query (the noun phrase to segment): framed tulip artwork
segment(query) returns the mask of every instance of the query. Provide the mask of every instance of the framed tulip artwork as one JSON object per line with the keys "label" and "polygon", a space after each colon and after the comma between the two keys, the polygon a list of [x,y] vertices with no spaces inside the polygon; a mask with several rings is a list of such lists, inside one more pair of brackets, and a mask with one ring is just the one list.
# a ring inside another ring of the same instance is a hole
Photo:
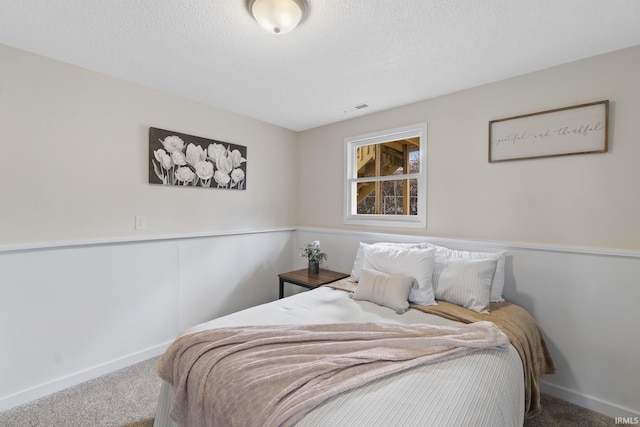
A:
{"label": "framed tulip artwork", "polygon": [[228,143],[156,128],[149,127],[149,183],[173,186],[214,188],[238,190],[246,190],[246,176],[247,146]]}

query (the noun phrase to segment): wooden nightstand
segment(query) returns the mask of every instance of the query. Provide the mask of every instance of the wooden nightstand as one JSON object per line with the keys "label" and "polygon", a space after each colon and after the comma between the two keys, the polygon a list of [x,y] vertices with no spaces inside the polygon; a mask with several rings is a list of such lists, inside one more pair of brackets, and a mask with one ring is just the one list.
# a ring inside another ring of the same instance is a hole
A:
{"label": "wooden nightstand", "polygon": [[324,269],[320,269],[318,274],[309,274],[307,268],[302,269],[279,274],[279,299],[283,298],[283,286],[285,282],[297,285],[309,289],[313,289],[319,286],[333,282],[350,276],[351,275]]}

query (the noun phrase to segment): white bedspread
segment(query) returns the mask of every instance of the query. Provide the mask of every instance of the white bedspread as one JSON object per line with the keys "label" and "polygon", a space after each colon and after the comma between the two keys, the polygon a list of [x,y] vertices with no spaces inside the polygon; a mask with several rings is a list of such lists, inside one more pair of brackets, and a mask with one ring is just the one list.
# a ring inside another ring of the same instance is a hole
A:
{"label": "white bedspread", "polygon": [[[509,351],[487,350],[433,365],[425,366],[383,379],[332,398],[306,415],[296,426],[302,427],[373,426],[486,426],[490,427],[523,425],[524,412],[524,393],[522,364],[515,349],[510,346]],[[384,322],[402,324],[428,323],[438,325],[451,325],[455,322],[415,310],[398,315],[393,310],[364,301],[352,301],[346,292],[324,287],[312,291],[300,293],[290,297],[248,309],[207,322],[190,329],[184,333],[219,327],[261,324],[309,324],[347,322]],[[176,425],[167,416],[171,398],[171,386],[163,384],[154,426],[159,427],[172,427]]]}

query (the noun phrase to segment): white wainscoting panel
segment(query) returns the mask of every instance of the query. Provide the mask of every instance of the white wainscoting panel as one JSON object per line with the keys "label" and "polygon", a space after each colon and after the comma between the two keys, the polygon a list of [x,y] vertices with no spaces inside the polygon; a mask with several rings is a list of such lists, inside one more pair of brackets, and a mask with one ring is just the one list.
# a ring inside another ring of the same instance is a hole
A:
{"label": "white wainscoting panel", "polygon": [[360,241],[430,242],[458,249],[489,251],[508,250],[505,297],[530,311],[542,329],[556,361],[558,373],[543,377],[542,391],[611,416],[636,416],[640,411],[637,376],[640,364],[635,355],[640,353],[640,333],[637,329],[636,303],[640,298],[640,254],[634,252],[573,248],[535,246],[522,243],[482,242],[411,235],[388,234],[317,228],[301,228],[296,231],[284,230],[146,241],[98,243],[0,251],[0,411],[4,410],[160,354],[180,331],[200,322],[277,298],[277,273],[306,265],[298,250],[311,240],[319,240],[330,258],[322,267],[349,273]]}
{"label": "white wainscoting panel", "polygon": [[179,297],[180,323],[181,330],[214,318],[252,306],[278,299],[278,279],[277,274],[291,269],[290,257],[292,232],[213,237],[180,241],[180,293]]}
{"label": "white wainscoting panel", "polygon": [[277,298],[277,273],[291,269],[292,230],[246,233],[204,237],[128,242],[116,242],[0,251],[0,412],[79,383],[161,354],[175,337],[188,326]]}

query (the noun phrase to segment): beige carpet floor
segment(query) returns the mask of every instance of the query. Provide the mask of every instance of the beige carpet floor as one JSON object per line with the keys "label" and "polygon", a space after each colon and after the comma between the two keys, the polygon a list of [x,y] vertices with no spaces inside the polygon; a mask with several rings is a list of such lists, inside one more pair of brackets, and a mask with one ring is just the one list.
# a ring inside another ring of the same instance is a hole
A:
{"label": "beige carpet floor", "polygon": [[13,409],[0,413],[0,426],[5,427],[142,427],[152,426],[161,382],[155,371],[157,357],[70,388]]}
{"label": "beige carpet floor", "polygon": [[[5,427],[152,427],[157,398],[160,388],[160,381],[155,372],[157,357],[43,398],[28,404],[0,413],[0,426]],[[543,412],[534,418],[525,420],[524,427],[602,427],[615,425],[613,418],[593,412],[553,397],[542,395]]]}

